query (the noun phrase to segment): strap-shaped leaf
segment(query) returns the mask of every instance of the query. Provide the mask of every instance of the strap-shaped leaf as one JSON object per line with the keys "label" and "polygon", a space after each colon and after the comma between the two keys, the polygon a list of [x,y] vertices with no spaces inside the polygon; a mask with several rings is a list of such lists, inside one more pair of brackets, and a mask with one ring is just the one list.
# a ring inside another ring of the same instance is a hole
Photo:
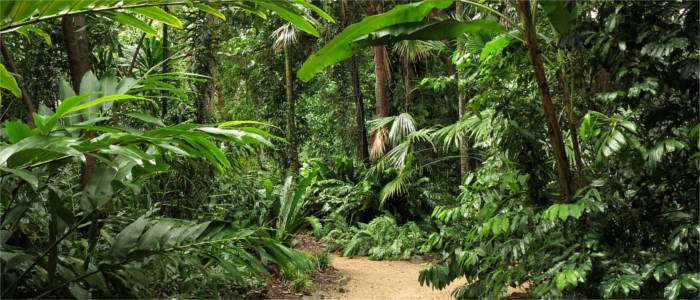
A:
{"label": "strap-shaped leaf", "polygon": [[155,21],[166,24],[170,25],[179,29],[182,29],[182,24],[180,20],[176,17],[155,6],[149,7],[143,7],[128,9],[127,11],[142,15]]}
{"label": "strap-shaped leaf", "polygon": [[[0,87],[8,90],[16,97],[21,97],[21,92],[15,79],[6,69],[4,65],[0,64]],[[0,102],[1,104],[1,97]]]}

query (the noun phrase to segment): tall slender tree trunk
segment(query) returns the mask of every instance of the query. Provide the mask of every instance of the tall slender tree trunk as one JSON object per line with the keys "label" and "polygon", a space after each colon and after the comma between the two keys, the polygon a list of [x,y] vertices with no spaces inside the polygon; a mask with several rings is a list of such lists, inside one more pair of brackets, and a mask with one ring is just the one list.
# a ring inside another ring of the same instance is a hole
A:
{"label": "tall slender tree trunk", "polygon": [[524,35],[527,42],[528,49],[539,91],[546,121],[550,143],[551,144],[556,165],[558,177],[563,196],[566,201],[574,194],[575,190],[571,175],[568,161],[565,152],[561,131],[558,124],[544,70],[541,53],[538,43],[536,33],[536,27],[533,22],[530,2],[527,0],[518,0],[517,4],[524,27]]}
{"label": "tall slender tree trunk", "polygon": [[[63,17],[62,24],[65,44],[68,56],[70,75],[74,90],[76,94],[80,94],[80,87],[83,77],[90,69],[90,64],[89,47],[86,30],[77,31],[86,25],[86,19],[85,14],[78,14],[78,15]],[[91,156],[86,156],[86,162],[81,167],[81,186],[85,187],[96,170],[96,158]],[[88,132],[87,137],[91,136]]]}
{"label": "tall slender tree trunk", "polygon": [[[461,177],[465,177],[469,169],[469,143],[468,136],[461,137],[459,148],[460,156],[460,171]],[[466,113],[466,102],[465,95],[462,88],[460,84],[461,79],[459,70],[455,68],[455,75],[457,83],[458,103],[458,115],[460,120],[462,120]],[[456,2],[456,11],[457,17],[461,20],[463,12],[463,2]]]}
{"label": "tall slender tree trunk", "polygon": [[411,91],[410,70],[410,60],[404,57],[401,61],[402,65],[401,71],[403,87],[405,99],[405,109],[404,107],[405,112],[410,113],[412,109],[413,105],[413,100]]}
{"label": "tall slender tree trunk", "polygon": [[[364,106],[363,98],[359,78],[359,68],[357,56],[353,55],[348,61],[347,64],[351,79],[352,92],[355,105],[355,117],[357,125],[357,134],[358,138],[357,147],[357,152],[360,158],[365,165],[368,166],[370,162],[367,139],[367,133],[365,125]],[[345,28],[347,23],[346,12],[346,2],[342,0],[338,2],[337,11],[341,25],[341,31]]]}
{"label": "tall slender tree trunk", "polygon": [[355,114],[357,126],[358,142],[358,152],[364,164],[369,165],[370,158],[368,149],[367,132],[365,124],[364,105],[363,98],[360,86],[359,75],[359,69],[357,56],[353,55],[349,61],[349,65],[351,77],[351,81],[353,92],[353,97],[355,101]]}
{"label": "tall slender tree trunk", "polygon": [[[27,112],[25,119],[28,125],[32,129],[36,127],[34,122],[33,115],[35,109],[26,89],[22,81],[19,77],[15,76],[15,79],[19,88],[21,91],[21,98]],[[7,67],[10,72],[14,73],[19,74],[12,57],[4,41],[0,35],[0,48]]]}
{"label": "tall slender tree trunk", "polygon": [[290,164],[293,170],[300,170],[300,165],[298,155],[297,142],[295,128],[295,102],[293,90],[293,78],[291,62],[289,58],[288,49],[287,45],[284,45],[284,50],[286,82],[286,92],[288,105],[287,120],[287,138],[289,145]]}
{"label": "tall slender tree trunk", "polygon": [[[197,88],[198,96],[196,100],[196,122],[201,124],[214,122],[216,97],[215,95],[217,71],[216,66],[216,52],[217,46],[218,30],[214,30],[213,32],[207,33],[207,36],[201,40],[201,44],[196,45],[206,47],[202,52],[195,57],[196,63],[196,72],[209,76],[206,81],[197,84]],[[207,13],[206,18],[206,26],[210,28],[216,28],[218,25],[218,18]]]}
{"label": "tall slender tree trunk", "polygon": [[578,139],[577,129],[574,121],[573,110],[573,100],[571,96],[570,91],[567,87],[565,81],[565,77],[562,77],[561,83],[563,91],[564,104],[564,108],[566,112],[567,116],[568,125],[570,132],[574,155],[576,165],[576,169],[578,182],[578,188],[582,187],[586,185],[586,181],[585,176],[583,169],[584,168],[582,158],[581,159],[580,147]]}

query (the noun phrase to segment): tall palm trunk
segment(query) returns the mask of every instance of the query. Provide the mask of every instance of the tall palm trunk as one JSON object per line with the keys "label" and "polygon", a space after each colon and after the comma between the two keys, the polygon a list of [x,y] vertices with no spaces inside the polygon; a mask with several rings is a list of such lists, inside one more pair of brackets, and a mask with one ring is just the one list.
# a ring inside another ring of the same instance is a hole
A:
{"label": "tall palm trunk", "polygon": [[290,163],[293,170],[299,170],[300,166],[297,147],[295,127],[295,102],[293,90],[293,77],[290,58],[289,60],[288,48],[286,44],[284,47],[285,68],[286,80],[286,92],[288,105],[287,122],[287,139],[289,143],[289,149]]}
{"label": "tall palm trunk", "polygon": [[[375,67],[375,89],[376,111],[377,116],[381,118],[384,117],[388,117],[388,107],[387,92],[386,88],[388,75],[387,72],[386,59],[387,55],[385,46],[381,45],[382,46],[373,46],[373,50]],[[370,14],[379,14],[383,13],[383,5],[381,0],[369,0]]]}
{"label": "tall palm trunk", "polygon": [[[89,47],[86,30],[78,30],[86,25],[86,18],[84,14],[79,14],[72,17],[68,16],[62,18],[62,24],[65,44],[68,56],[70,74],[74,90],[76,94],[80,94],[80,87],[83,76],[89,71],[90,67]],[[81,166],[81,186],[85,187],[96,170],[96,158],[91,156],[86,156],[86,161]]]}
{"label": "tall palm trunk", "polygon": [[529,54],[540,94],[546,122],[548,130],[548,135],[553,152],[557,169],[558,177],[563,196],[566,201],[574,194],[575,190],[571,175],[568,161],[566,156],[560,128],[555,113],[543,66],[541,52],[538,43],[536,33],[536,26],[533,22],[530,2],[527,0],[517,0],[518,10],[524,25],[524,34],[527,44]]}

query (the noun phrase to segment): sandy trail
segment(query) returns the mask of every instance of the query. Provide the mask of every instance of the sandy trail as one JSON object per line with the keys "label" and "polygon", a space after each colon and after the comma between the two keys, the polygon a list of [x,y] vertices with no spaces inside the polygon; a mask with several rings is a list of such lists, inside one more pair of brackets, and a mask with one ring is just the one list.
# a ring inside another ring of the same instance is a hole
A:
{"label": "sandy trail", "polygon": [[457,287],[466,283],[465,279],[457,280],[442,290],[434,290],[430,287],[420,285],[418,281],[419,271],[423,268],[422,264],[415,264],[408,261],[372,261],[365,257],[356,257],[352,259],[335,255],[331,255],[331,264],[337,269],[349,273],[350,279],[345,287],[346,293],[333,293],[333,299],[452,299],[450,293]]}

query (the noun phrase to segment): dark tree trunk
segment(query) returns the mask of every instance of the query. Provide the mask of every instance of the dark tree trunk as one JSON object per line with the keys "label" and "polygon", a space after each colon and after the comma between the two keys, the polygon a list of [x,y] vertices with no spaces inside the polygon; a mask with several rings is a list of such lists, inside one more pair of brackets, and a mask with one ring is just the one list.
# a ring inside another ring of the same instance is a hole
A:
{"label": "dark tree trunk", "polygon": [[286,92],[288,105],[287,122],[287,139],[289,143],[290,166],[294,170],[298,170],[301,168],[298,158],[297,142],[295,128],[295,102],[293,90],[293,76],[291,62],[289,58],[288,49],[285,44],[284,49],[285,64]]}
{"label": "dark tree trunk", "polygon": [[[357,153],[362,161],[366,166],[369,166],[370,160],[367,139],[367,133],[365,125],[364,106],[363,98],[359,78],[359,68],[357,56],[353,55],[347,63],[351,79],[352,91],[355,104],[355,115],[357,126],[357,131],[358,141],[357,145],[358,149]],[[340,31],[344,29],[347,23],[345,9],[345,2],[339,0],[337,10],[341,25]]]}
{"label": "dark tree trunk", "polygon": [[405,58],[401,60],[402,66],[401,71],[403,87],[405,99],[405,112],[410,113],[412,109],[413,105],[413,100],[411,91],[410,70],[410,61]]}
{"label": "dark tree trunk", "polygon": [[519,11],[524,25],[524,34],[527,44],[529,54],[540,94],[546,122],[548,130],[548,135],[553,152],[557,169],[558,177],[563,196],[566,201],[574,194],[575,190],[571,175],[568,161],[565,152],[561,131],[559,127],[546,78],[542,61],[541,51],[538,44],[535,25],[532,21],[532,15],[530,9],[530,2],[527,0],[518,0],[517,2]]}
{"label": "dark tree trunk", "polygon": [[365,125],[364,104],[359,79],[359,71],[358,60],[356,56],[352,56],[349,62],[349,65],[351,77],[351,82],[353,90],[353,97],[355,101],[355,113],[357,126],[358,142],[358,152],[364,164],[369,165],[370,158],[368,150],[367,133]]}
{"label": "dark tree trunk", "polygon": [[[76,31],[86,25],[86,18],[84,14],[78,14],[78,15],[63,17],[62,24],[65,44],[68,55],[69,66],[70,74],[74,90],[76,94],[80,94],[80,85],[83,77],[90,69],[90,63],[89,48],[86,30]],[[81,186],[85,187],[96,170],[96,158],[88,155],[85,162],[81,167]]]}
{"label": "dark tree trunk", "polygon": [[[35,122],[34,124],[33,114],[35,111],[33,104],[22,81],[19,77],[15,76],[15,79],[19,88],[21,91],[21,98],[27,112],[25,120],[30,128],[35,128]],[[0,35],[0,46],[2,54],[8,69],[11,73],[19,74],[11,55],[5,43]]]}

